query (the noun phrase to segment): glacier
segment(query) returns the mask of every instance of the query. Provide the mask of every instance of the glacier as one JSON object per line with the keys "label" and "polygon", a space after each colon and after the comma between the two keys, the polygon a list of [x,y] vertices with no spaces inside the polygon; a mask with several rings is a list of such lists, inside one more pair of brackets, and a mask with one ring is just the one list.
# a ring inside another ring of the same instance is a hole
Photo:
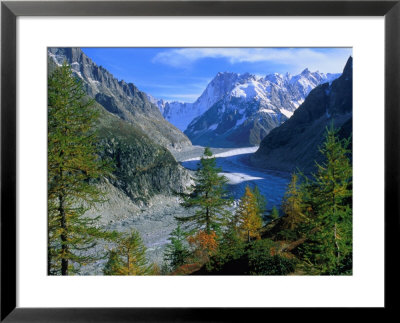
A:
{"label": "glacier", "polygon": [[[267,202],[267,209],[272,209],[272,207],[281,205],[282,199],[285,193],[288,184],[290,180],[290,173],[282,172],[270,171],[263,169],[259,169],[251,166],[246,162],[252,154],[257,151],[258,147],[243,147],[245,148],[232,149],[222,152],[212,154],[216,159],[217,166],[222,169],[221,175],[224,175],[228,180],[228,188],[235,200],[239,199],[244,195],[246,185],[252,186],[257,185],[262,195],[266,196]],[[200,153],[195,157],[181,160],[180,163],[186,168],[192,170],[197,170],[199,166],[199,161],[201,157]],[[215,149],[211,148],[212,152]]]}

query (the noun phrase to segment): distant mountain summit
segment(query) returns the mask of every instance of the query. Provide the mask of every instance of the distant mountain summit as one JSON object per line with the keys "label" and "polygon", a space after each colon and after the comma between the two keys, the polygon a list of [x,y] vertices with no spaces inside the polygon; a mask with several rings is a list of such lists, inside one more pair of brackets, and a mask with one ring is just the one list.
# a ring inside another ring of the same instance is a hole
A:
{"label": "distant mountain summit", "polygon": [[326,127],[333,122],[335,127],[341,127],[339,134],[343,137],[349,137],[352,132],[352,79],[353,81],[352,57],[350,57],[345,66],[342,75],[334,81],[322,84],[311,91],[303,103],[294,113],[292,117],[280,126],[272,130],[262,141],[258,150],[253,156],[252,161],[256,166],[271,169],[293,171],[298,168],[307,173],[311,172],[315,170],[315,161],[321,162],[321,155],[318,148],[323,144]]}
{"label": "distant mountain summit", "polygon": [[123,80],[119,81],[110,73],[104,68],[95,64],[90,58],[86,56],[80,48],[48,48],[48,55],[57,65],[61,65],[65,61],[70,64],[73,71],[83,81],[86,92],[107,110],[113,114],[137,127],[158,143],[167,148],[178,149],[191,144],[186,136],[174,126],[165,120],[161,114],[157,106],[150,102],[146,93],[142,92],[133,83],[127,83]]}
{"label": "distant mountain summit", "polygon": [[202,94],[194,103],[167,102],[150,98],[159,108],[164,118],[183,131],[191,140],[195,144],[217,147],[229,147],[258,145],[269,131],[287,120],[300,105],[311,90],[321,83],[331,82],[341,74],[327,74],[318,72],[311,72],[306,68],[302,73],[294,76],[288,73],[284,75],[276,73],[260,77],[248,73],[242,74],[228,72],[218,73],[208,85]]}
{"label": "distant mountain summit", "polygon": [[182,131],[185,131],[190,122],[204,113],[215,103],[229,93],[233,88],[235,83],[242,79],[243,77],[236,73],[224,72],[226,73],[218,73],[208,85],[199,98],[194,103],[186,103],[174,101],[172,102],[167,102],[163,100],[157,100],[153,98],[150,98],[159,108],[164,118],[173,124]]}
{"label": "distant mountain summit", "polygon": [[258,145],[265,136],[274,128],[286,121],[301,104],[312,89],[324,82],[330,82],[341,74],[326,74],[318,72],[311,72],[306,68],[301,74],[292,76],[288,73],[284,75],[276,73],[261,78],[251,74],[219,73],[209,85],[198,101],[203,103],[204,113],[192,120],[184,133],[190,138],[193,144],[221,147],[230,147]]}

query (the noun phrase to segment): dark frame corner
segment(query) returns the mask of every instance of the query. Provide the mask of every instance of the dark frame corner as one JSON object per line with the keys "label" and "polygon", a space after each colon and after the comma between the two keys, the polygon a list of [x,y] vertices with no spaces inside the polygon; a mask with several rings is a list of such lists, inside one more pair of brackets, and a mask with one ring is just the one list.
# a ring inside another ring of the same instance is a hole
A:
{"label": "dark frame corner", "polygon": [[97,309],[29,309],[16,307],[17,292],[16,287],[16,120],[16,20],[17,16],[385,16],[385,22],[385,310],[395,309],[397,304],[389,295],[394,295],[395,287],[399,286],[399,275],[393,272],[393,259],[398,253],[398,243],[390,240],[399,235],[399,214],[400,144],[399,140],[400,98],[400,0],[313,1],[290,0],[286,1],[257,1],[81,1],[75,2],[62,1],[5,1],[1,3],[1,252],[1,312],[0,322],[86,322],[90,321],[103,322],[151,322],[224,321],[229,322],[238,321],[241,316],[247,317],[257,315],[266,309],[224,309],[220,308],[208,309],[109,309],[105,308]]}

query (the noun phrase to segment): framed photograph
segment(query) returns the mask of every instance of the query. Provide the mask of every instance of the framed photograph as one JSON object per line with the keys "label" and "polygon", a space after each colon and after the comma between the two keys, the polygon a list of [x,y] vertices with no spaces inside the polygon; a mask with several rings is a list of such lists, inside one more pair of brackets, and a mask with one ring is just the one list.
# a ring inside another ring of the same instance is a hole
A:
{"label": "framed photograph", "polygon": [[392,273],[397,244],[392,240],[398,233],[398,138],[400,27],[400,4],[396,1],[145,1],[40,2],[4,1],[1,7],[1,159],[1,320],[6,322],[33,321],[75,322],[94,321],[231,321],[272,308],[394,308],[390,292],[399,280]]}

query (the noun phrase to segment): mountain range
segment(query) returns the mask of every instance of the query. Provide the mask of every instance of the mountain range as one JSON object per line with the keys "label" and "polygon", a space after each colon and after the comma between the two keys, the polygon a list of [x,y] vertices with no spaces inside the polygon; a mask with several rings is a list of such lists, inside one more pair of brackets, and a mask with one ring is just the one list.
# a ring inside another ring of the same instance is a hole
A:
{"label": "mountain range", "polygon": [[311,91],[303,103],[294,113],[292,117],[280,126],[274,129],[262,140],[259,148],[252,158],[252,162],[255,166],[270,169],[288,171],[292,171],[299,169],[306,173],[314,172],[316,166],[315,161],[321,163],[322,156],[319,151],[319,147],[321,147],[325,138],[326,128],[333,124],[336,128],[340,128],[339,134],[341,138],[347,138],[351,136],[352,132],[352,101],[353,61],[351,56],[345,66],[342,75],[331,83],[325,83],[320,85]]}
{"label": "mountain range", "polygon": [[274,128],[278,126],[288,119],[304,100],[311,90],[320,84],[334,81],[340,74],[327,74],[318,72],[311,72],[306,68],[302,73],[297,75],[273,73],[262,77],[247,73],[242,74],[227,72],[217,74],[197,100],[193,103],[168,102],[150,97],[150,101],[157,105],[164,118],[183,131],[189,137],[193,144],[216,147],[237,147],[253,145],[258,145],[265,136]]}
{"label": "mountain range", "polygon": [[146,93],[142,92],[132,83],[127,83],[122,80],[118,80],[102,66],[99,66],[83,53],[80,48],[48,48],[48,55],[57,65],[61,65],[65,61],[70,65],[75,75],[81,79],[89,96],[93,98],[108,111],[122,119],[132,124],[146,133],[151,133],[151,137],[158,143],[165,147],[172,149],[180,149],[191,144],[188,138],[174,126],[163,118],[157,106],[150,102]]}
{"label": "mountain range", "polygon": [[305,70],[297,75],[275,73],[260,77],[248,73],[242,74],[226,72],[217,74],[197,100],[193,103],[167,102],[159,100],[140,90],[133,84],[118,80],[104,68],[97,65],[78,48],[48,48],[49,71],[65,62],[70,65],[75,75],[82,81],[88,96],[96,99],[96,108],[102,112],[98,127],[101,137],[104,153],[118,162],[118,166],[109,182],[132,201],[143,201],[154,195],[182,191],[189,180],[188,172],[177,163],[170,151],[184,150],[192,144],[215,147],[261,146],[251,159],[252,164],[260,168],[292,171],[297,167],[310,172],[319,158],[318,148],[322,143],[326,126],[332,122],[341,129],[342,137],[349,136],[352,128],[352,57],[348,61],[342,74],[327,74]]}

